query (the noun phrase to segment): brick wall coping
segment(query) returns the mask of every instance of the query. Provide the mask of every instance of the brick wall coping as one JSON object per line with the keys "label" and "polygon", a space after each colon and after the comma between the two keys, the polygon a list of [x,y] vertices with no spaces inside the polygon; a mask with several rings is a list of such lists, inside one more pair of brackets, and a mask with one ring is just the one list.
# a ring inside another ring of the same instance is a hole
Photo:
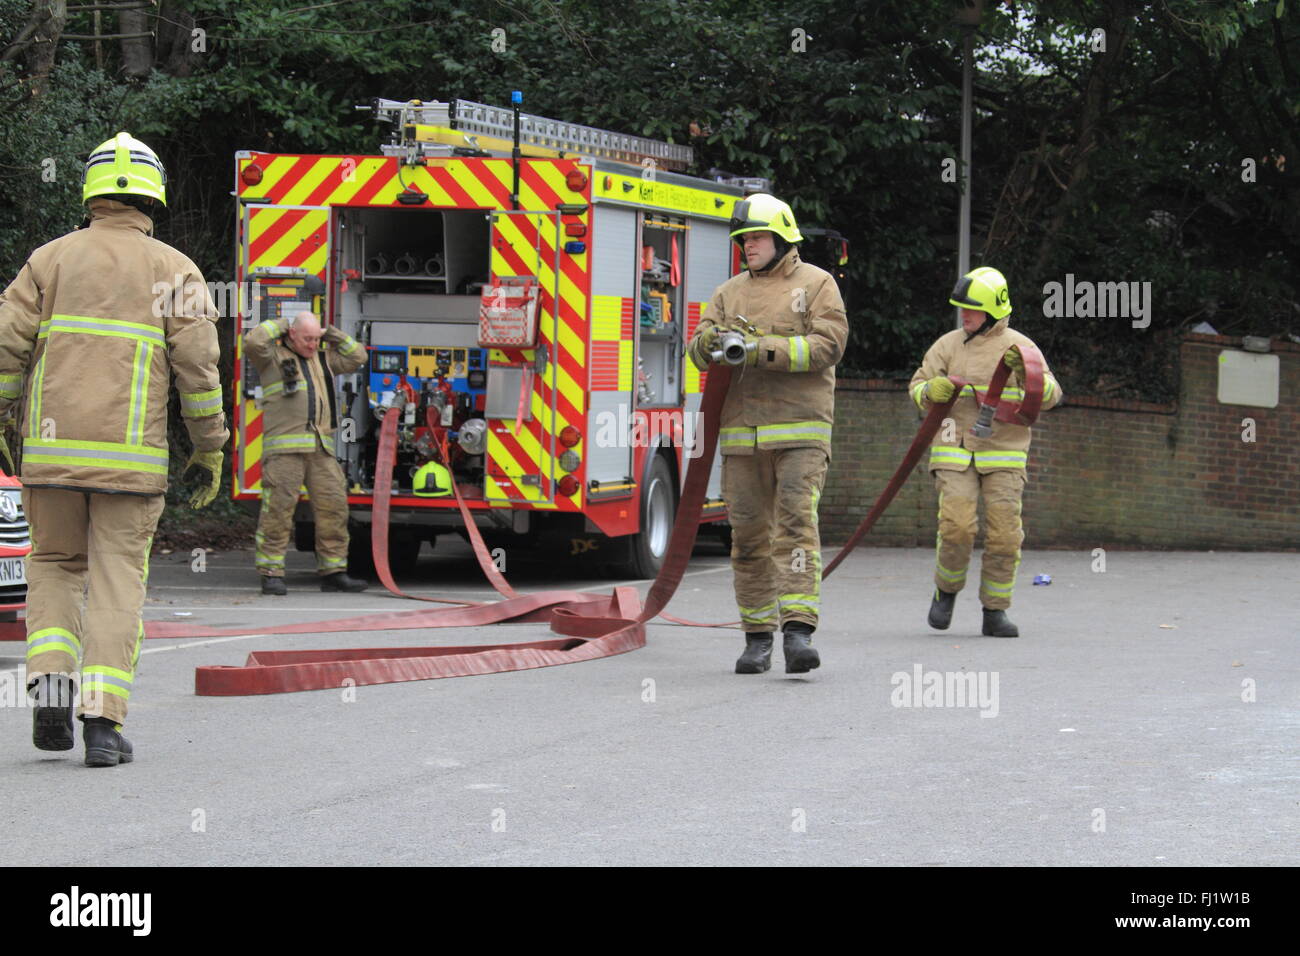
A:
{"label": "brick wall coping", "polygon": [[[1178,409],[1177,403],[1154,403],[1135,400],[1107,398],[1099,396],[1067,394],[1063,407],[1083,407],[1114,411],[1168,415],[1176,414]],[[883,392],[906,392],[910,379],[842,378],[836,382],[837,391]],[[1193,333],[1185,333],[1181,341],[1186,344],[1219,347],[1241,347],[1242,337]],[[1300,344],[1278,339],[1271,339],[1270,345],[1272,352],[1300,353]]]}

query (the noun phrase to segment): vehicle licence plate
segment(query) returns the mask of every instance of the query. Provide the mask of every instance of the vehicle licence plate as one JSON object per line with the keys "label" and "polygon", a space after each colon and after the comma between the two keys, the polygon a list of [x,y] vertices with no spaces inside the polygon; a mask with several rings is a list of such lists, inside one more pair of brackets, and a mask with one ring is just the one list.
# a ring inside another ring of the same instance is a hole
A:
{"label": "vehicle licence plate", "polygon": [[0,586],[9,585],[25,584],[25,559],[20,557],[0,559]]}

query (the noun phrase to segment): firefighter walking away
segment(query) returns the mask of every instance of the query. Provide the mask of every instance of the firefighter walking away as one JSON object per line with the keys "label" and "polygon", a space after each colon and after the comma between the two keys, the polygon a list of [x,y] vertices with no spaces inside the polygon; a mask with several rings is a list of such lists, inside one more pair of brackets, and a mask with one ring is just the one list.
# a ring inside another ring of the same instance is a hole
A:
{"label": "firefighter walking away", "polygon": [[186,256],[152,237],[155,207],[167,204],[163,164],[147,145],[121,132],[90,154],[82,186],[88,214],[83,227],[36,249],[0,299],[0,418],[10,423],[20,417],[22,499],[31,528],[32,550],[27,564],[28,588],[26,673],[28,691],[35,699],[33,740],[38,750],[63,751],[75,747],[73,702],[79,684],[86,765],[106,766],[133,761],[133,747],[121,734],[133,690],[143,634],[141,611],[145,597],[150,547],[163,506],[168,474],[167,408],[170,378],[175,376],[183,417],[194,450],[185,469],[196,468],[205,480],[190,500],[194,508],[206,506],[217,496],[227,432],[218,373],[217,313],[200,271]]}
{"label": "firefighter walking away", "polygon": [[801,260],[796,246],[803,239],[789,205],[768,194],[756,194],[736,204],[730,235],[741,247],[747,270],[719,285],[687,350],[692,362],[703,371],[712,360],[737,364],[721,414],[722,489],[733,531],[732,561],[735,595],[746,636],[746,648],[736,664],[736,673],[760,673],[769,670],[775,629],[782,630],[786,673],[805,673],[821,665],[819,653],[811,644],[820,614],[821,557],[817,515],[818,503],[830,460],[836,365],[843,353],[849,330],[839,289],[830,273]]}

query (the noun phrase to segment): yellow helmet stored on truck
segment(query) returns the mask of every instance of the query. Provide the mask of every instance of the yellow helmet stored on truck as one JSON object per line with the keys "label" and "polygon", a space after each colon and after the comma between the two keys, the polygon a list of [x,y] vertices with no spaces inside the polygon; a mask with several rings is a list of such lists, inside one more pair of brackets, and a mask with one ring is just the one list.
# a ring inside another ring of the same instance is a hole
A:
{"label": "yellow helmet stored on truck", "polygon": [[83,203],[96,196],[129,195],[152,199],[166,206],[165,190],[166,176],[162,162],[150,147],[125,132],[119,132],[114,138],[103,143],[93,151],[87,161],[83,177]]}

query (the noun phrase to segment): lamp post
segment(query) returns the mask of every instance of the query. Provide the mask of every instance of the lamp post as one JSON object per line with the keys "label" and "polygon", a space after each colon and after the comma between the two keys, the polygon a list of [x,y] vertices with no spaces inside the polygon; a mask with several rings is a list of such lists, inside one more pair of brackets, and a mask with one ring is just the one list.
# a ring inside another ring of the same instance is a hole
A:
{"label": "lamp post", "polygon": [[[984,6],[984,0],[960,0],[954,12],[954,19],[961,25],[962,41],[962,84],[960,160],[961,166],[961,191],[958,234],[958,261],[957,278],[970,270],[970,212],[971,178],[972,100],[974,32],[980,21]],[[955,308],[956,328],[962,328],[960,308]]]}

